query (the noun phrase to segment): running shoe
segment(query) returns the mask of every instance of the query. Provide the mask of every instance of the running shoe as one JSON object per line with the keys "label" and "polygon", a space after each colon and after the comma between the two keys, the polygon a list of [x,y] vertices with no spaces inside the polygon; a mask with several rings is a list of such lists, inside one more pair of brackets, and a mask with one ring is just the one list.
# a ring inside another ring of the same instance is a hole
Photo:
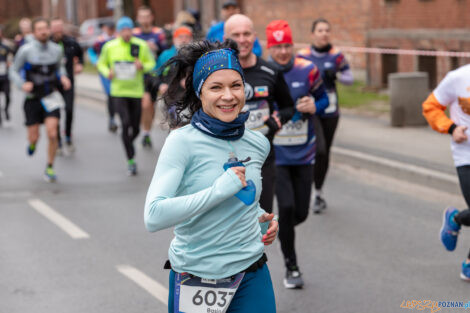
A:
{"label": "running shoe", "polygon": [[48,182],[55,182],[56,180],[56,176],[55,172],[53,168],[48,166],[45,171],[44,179]]}
{"label": "running shoe", "polygon": [[284,280],[284,284],[285,288],[290,289],[299,289],[303,287],[304,283],[302,278],[302,274],[300,272],[298,267],[296,266],[292,266],[288,268],[287,267]]}
{"label": "running shoe", "polygon": [[74,146],[70,137],[68,137],[66,138],[66,142],[65,146],[67,154],[71,154],[75,152],[75,146]]}
{"label": "running shoe", "polygon": [[440,239],[444,246],[448,251],[452,251],[455,249],[460,228],[460,225],[454,221],[454,217],[458,212],[457,208],[449,207],[444,210],[443,216],[443,221],[442,226],[440,230]]}
{"label": "running shoe", "polygon": [[133,176],[137,175],[137,166],[134,160],[133,159],[128,161],[128,174],[129,176]]}
{"label": "running shoe", "polygon": [[116,132],[118,128],[118,127],[114,119],[110,119],[109,121],[109,125],[108,128],[110,132],[115,133],[116,133]]}
{"label": "running shoe", "polygon": [[315,214],[319,214],[323,211],[326,210],[327,206],[326,201],[321,197],[316,195],[313,207],[313,213]]}
{"label": "running shoe", "polygon": [[152,144],[151,139],[149,135],[144,135],[142,141],[142,146],[144,147],[151,148],[152,146]]}
{"label": "running shoe", "polygon": [[462,270],[460,274],[460,278],[463,280],[468,281],[470,282],[470,263],[466,263],[466,261],[465,260],[462,264]]}
{"label": "running shoe", "polygon": [[27,151],[28,156],[32,156],[34,154],[36,146],[34,145],[36,144],[30,144],[29,146],[28,144]]}

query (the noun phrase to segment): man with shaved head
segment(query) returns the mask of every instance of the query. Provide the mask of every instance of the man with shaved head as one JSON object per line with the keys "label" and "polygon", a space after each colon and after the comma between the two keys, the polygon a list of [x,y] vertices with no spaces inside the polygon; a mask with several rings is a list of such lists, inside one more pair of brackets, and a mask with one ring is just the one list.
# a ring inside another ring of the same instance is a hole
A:
{"label": "man with shaved head", "polygon": [[260,200],[261,207],[268,213],[272,212],[275,182],[275,158],[272,143],[275,133],[287,122],[291,119],[294,113],[294,103],[292,99],[287,85],[284,79],[282,72],[274,65],[253,54],[253,46],[255,41],[256,35],[251,19],[244,15],[240,14],[234,14],[226,22],[224,26],[224,38],[229,38],[233,40],[237,43],[239,51],[239,60],[245,75],[245,90],[246,104],[244,110],[250,111],[250,117],[246,123],[246,127],[251,129],[260,131],[267,137],[271,144],[271,151],[262,168],[262,192]]}

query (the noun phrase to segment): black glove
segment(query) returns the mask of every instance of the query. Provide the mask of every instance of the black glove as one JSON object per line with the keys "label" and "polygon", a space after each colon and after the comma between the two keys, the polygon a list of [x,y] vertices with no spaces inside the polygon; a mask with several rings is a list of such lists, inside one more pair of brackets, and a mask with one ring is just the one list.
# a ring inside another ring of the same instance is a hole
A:
{"label": "black glove", "polygon": [[337,78],[336,75],[336,71],[333,69],[326,69],[324,72],[324,80],[327,82],[334,83]]}
{"label": "black glove", "polygon": [[280,129],[276,121],[273,117],[269,117],[269,118],[265,123],[265,125],[267,125],[269,129],[269,131],[268,135],[273,135]]}

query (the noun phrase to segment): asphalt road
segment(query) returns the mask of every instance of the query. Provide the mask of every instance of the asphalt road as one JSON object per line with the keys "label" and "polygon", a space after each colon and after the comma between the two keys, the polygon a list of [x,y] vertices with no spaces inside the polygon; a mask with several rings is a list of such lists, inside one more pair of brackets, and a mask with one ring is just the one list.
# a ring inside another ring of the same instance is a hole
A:
{"label": "asphalt road", "polygon": [[[124,152],[119,136],[108,132],[104,104],[81,98],[77,99],[76,117],[74,126],[76,151],[73,155],[58,157],[55,166],[59,181],[51,185],[42,179],[46,159],[46,137],[42,137],[35,155],[31,158],[26,155],[26,139],[20,95],[15,92],[12,112],[14,125],[0,130],[0,313],[51,312],[81,313],[86,312],[167,312],[165,303],[168,273],[162,268],[172,236],[171,229],[149,234],[143,225],[143,208],[146,192],[162,145],[167,132],[156,127],[152,134],[154,141],[154,150],[144,150],[137,144],[138,177],[127,177]],[[352,312],[408,312],[401,305],[404,300],[469,301],[470,285],[459,280],[460,263],[466,256],[470,241],[464,230],[455,253],[445,252],[438,239],[442,209],[449,204],[464,206],[460,197],[340,164],[333,164],[325,190],[329,208],[325,214],[311,217],[297,229],[297,246],[299,263],[305,282],[303,290],[285,290],[282,285],[284,270],[278,242],[267,249],[271,273],[275,288],[278,312]],[[442,308],[441,313],[456,310]]]}

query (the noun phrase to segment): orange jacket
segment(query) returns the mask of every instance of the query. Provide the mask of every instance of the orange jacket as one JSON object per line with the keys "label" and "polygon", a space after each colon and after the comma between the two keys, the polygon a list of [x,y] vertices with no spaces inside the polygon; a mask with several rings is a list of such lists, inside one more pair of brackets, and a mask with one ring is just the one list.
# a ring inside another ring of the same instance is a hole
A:
{"label": "orange jacket", "polygon": [[434,94],[435,93],[431,93],[428,98],[424,101],[422,105],[423,109],[423,114],[430,126],[435,130],[441,133],[448,133],[449,129],[454,123],[445,113],[447,107],[439,103]]}

